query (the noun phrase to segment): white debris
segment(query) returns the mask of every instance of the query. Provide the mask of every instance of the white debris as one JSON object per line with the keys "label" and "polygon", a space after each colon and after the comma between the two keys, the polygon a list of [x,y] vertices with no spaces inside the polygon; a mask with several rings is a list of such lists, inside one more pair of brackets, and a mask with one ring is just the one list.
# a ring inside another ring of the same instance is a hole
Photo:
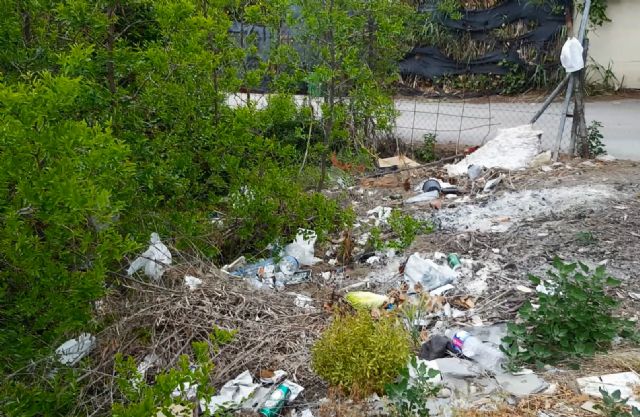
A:
{"label": "white debris", "polygon": [[141,269],[144,268],[145,275],[155,280],[160,279],[164,272],[167,266],[171,265],[172,259],[171,253],[165,245],[161,242],[158,234],[154,232],[151,235],[149,248],[139,257],[132,262],[127,272],[129,276]]}
{"label": "white debris", "polygon": [[[620,198],[619,194],[611,186],[603,184],[599,185],[586,184],[572,187],[560,187],[549,189],[525,190],[517,192],[506,193],[498,198],[492,199],[484,205],[477,205],[473,204],[461,205],[451,209],[442,209],[436,215],[444,229],[449,229],[503,232],[509,229],[511,225],[525,219],[557,213],[576,208],[595,207],[607,200]],[[495,222],[496,219],[507,220]]]}
{"label": "white debris", "polygon": [[371,219],[374,219],[374,226],[378,226],[381,224],[386,224],[389,217],[391,216],[392,208],[388,207],[378,206],[373,209],[367,212]]}
{"label": "white debris", "polygon": [[414,290],[415,285],[419,283],[428,291],[441,287],[454,281],[457,277],[457,273],[447,266],[437,264],[431,260],[422,258],[419,253],[414,253],[409,257],[405,266],[404,275],[405,279],[409,282],[411,290]]}
{"label": "white debris", "polygon": [[281,384],[289,388],[291,393],[288,399],[290,402],[295,400],[304,389],[305,388],[297,384],[290,380],[286,380]]}
{"label": "white debris", "polygon": [[202,285],[202,280],[196,277],[190,275],[186,275],[184,278],[184,284],[192,291],[198,288]]}
{"label": "white debris", "polygon": [[611,155],[605,154],[604,155],[600,155],[596,156],[596,160],[606,162],[611,162],[616,161],[617,158]]}
{"label": "white debris", "polygon": [[640,387],[640,376],[633,372],[623,372],[625,373],[610,374],[606,375],[578,378],[577,382],[582,393],[591,396],[601,398],[602,396],[599,390],[601,388],[611,394],[616,390],[620,390],[621,398],[629,398],[628,405],[634,407],[640,408],[640,403],[635,394],[636,390]]}
{"label": "white debris", "polygon": [[513,128],[503,129],[498,130],[497,136],[456,164],[444,166],[450,176],[458,176],[467,175],[469,165],[477,165],[489,168],[500,168],[510,170],[515,170],[524,168],[540,153],[540,136],[543,132],[538,130],[534,130],[531,125],[524,125]]}
{"label": "white debris", "polygon": [[316,263],[321,261],[321,259],[314,256],[314,248],[317,237],[316,232],[309,230],[300,229],[293,243],[286,245],[283,252],[288,256],[292,256],[297,259],[300,265],[313,265]]}
{"label": "white debris", "polygon": [[288,375],[286,371],[282,370],[274,370],[272,376],[267,378],[268,377],[261,377],[260,380],[263,384],[275,384],[279,382],[285,378]]}
{"label": "white debris", "polygon": [[296,294],[296,299],[295,297],[294,303],[297,307],[302,308],[308,310],[312,310],[314,309],[313,304],[313,299],[307,296],[302,295],[300,294]]}
{"label": "white debris", "polygon": [[370,265],[371,265],[375,264],[380,263],[381,259],[379,256],[372,256],[368,258],[367,257],[366,263]]}
{"label": "white debris", "polygon": [[446,284],[446,285],[440,287],[433,290],[429,292],[429,295],[434,296],[442,295],[443,294],[450,290],[455,288],[454,286],[450,284]]}
{"label": "white debris", "polygon": [[189,401],[194,401],[197,397],[198,384],[192,384],[189,382],[184,382],[178,386],[171,394],[172,398],[177,398],[181,397]]}
{"label": "white debris", "polygon": [[424,192],[406,200],[405,199],[405,203],[413,203],[431,201],[436,199],[440,196],[438,191],[430,191],[428,192]]}
{"label": "white debris", "polygon": [[83,333],[77,338],[68,340],[58,347],[55,351],[58,357],[58,359],[62,364],[72,366],[79,362],[84,357],[88,354],[95,345],[96,339],[94,336],[88,333]]}
{"label": "white debris", "polygon": [[201,409],[209,411],[213,416],[220,408],[237,408],[259,388],[260,384],[253,383],[253,378],[248,370],[239,375],[234,379],[224,384],[217,395],[210,397],[208,401],[200,400]]}
{"label": "white debris", "polygon": [[543,167],[547,164],[551,162],[552,158],[552,154],[551,151],[546,151],[539,154],[535,157],[533,158],[529,164],[529,167],[534,168],[539,167]]}
{"label": "white debris", "polygon": [[486,183],[483,189],[483,193],[487,193],[491,191],[496,188],[499,183],[503,180],[504,176],[502,174],[498,176],[498,177],[491,180]]}

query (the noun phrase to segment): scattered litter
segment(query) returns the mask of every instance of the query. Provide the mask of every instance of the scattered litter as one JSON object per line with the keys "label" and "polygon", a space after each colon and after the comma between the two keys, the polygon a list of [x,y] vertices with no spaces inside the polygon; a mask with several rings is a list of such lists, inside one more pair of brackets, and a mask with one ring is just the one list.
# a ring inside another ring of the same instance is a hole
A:
{"label": "scattered litter", "polygon": [[450,341],[446,336],[438,335],[434,335],[427,341],[422,344],[420,353],[419,358],[430,361],[440,358],[444,358],[448,356],[448,351],[452,351],[452,347]]}
{"label": "scattered litter", "polygon": [[389,297],[382,295],[376,294],[371,292],[359,291],[353,291],[355,292],[350,292],[345,295],[346,301],[355,308],[360,308],[369,309],[382,307],[386,303],[391,301]]}
{"label": "scattered litter", "polygon": [[95,336],[88,333],[83,333],[77,338],[68,340],[58,347],[55,351],[58,357],[59,362],[65,365],[73,366],[88,354],[93,348],[95,346],[96,340]]}
{"label": "scattered litter", "polygon": [[428,192],[424,192],[406,200],[405,199],[405,203],[413,203],[431,201],[436,199],[440,196],[438,191],[430,191]]}
{"label": "scattered litter", "polygon": [[165,245],[161,242],[158,234],[154,232],[151,235],[149,248],[139,257],[134,260],[127,271],[129,277],[139,270],[144,268],[145,275],[155,280],[159,280],[163,274],[167,266],[171,265],[172,259],[171,253]]}
{"label": "scattered litter", "polygon": [[593,413],[598,415],[602,415],[602,412],[599,410],[595,408],[596,403],[592,401],[588,401],[581,405],[581,408],[585,410]]}
{"label": "scattered litter", "polygon": [[621,398],[629,398],[628,405],[634,407],[640,408],[640,403],[635,395],[640,385],[640,376],[633,372],[625,372],[612,374],[579,378],[577,380],[578,385],[582,393],[593,397],[602,398],[599,388],[601,388],[609,393],[620,390]]}
{"label": "scattered litter", "polygon": [[312,310],[314,309],[313,304],[313,299],[307,296],[302,295],[300,294],[296,294],[296,297],[294,301],[294,304],[298,307],[308,310]]}
{"label": "scattered litter", "polygon": [[403,155],[391,157],[388,158],[378,159],[378,167],[382,168],[386,168],[397,167],[401,169],[406,168],[411,168],[420,167],[420,164]]}
{"label": "scattered litter", "polygon": [[423,183],[422,187],[422,191],[425,192],[430,192],[435,191],[439,193],[441,192],[442,188],[441,184],[440,183],[437,179],[429,179]]}
{"label": "scattered litter", "polygon": [[198,384],[192,384],[189,382],[184,382],[176,388],[174,390],[171,394],[172,398],[183,398],[189,401],[195,401],[197,398]]}
{"label": "scattered litter", "polygon": [[200,400],[201,409],[206,410],[213,415],[217,410],[224,409],[230,409],[237,408],[259,388],[259,384],[253,383],[253,378],[248,370],[242,373],[232,380],[224,384],[217,395],[212,396],[208,401]]}
{"label": "scattered litter", "polygon": [[584,68],[583,47],[581,42],[576,37],[569,37],[563,45],[561,52],[561,63],[567,73],[572,73],[580,70]]}
{"label": "scattered litter", "polygon": [[452,329],[448,329],[445,334],[451,341],[454,352],[461,354],[471,359],[483,368],[496,374],[502,373],[502,365],[505,360],[504,354],[498,349],[487,343],[484,343],[478,338],[466,331],[456,331]]}
{"label": "scattered litter", "polygon": [[438,296],[443,294],[450,290],[456,288],[451,284],[446,284],[431,291],[428,293],[432,296]]}
{"label": "scattered litter", "polygon": [[366,263],[370,265],[374,265],[375,264],[380,263],[381,259],[379,256],[372,256],[368,258],[367,257]]}
{"label": "scattered litter", "polygon": [[276,384],[281,382],[287,376],[287,372],[283,370],[278,370],[272,371],[274,370],[262,369],[259,376],[261,383],[266,384]]}
{"label": "scattered litter", "polygon": [[457,278],[457,273],[447,266],[437,264],[431,260],[422,258],[419,253],[414,253],[409,257],[405,266],[404,275],[405,279],[410,283],[410,290],[415,291],[415,284],[421,284],[424,289],[430,291],[451,283]]}
{"label": "scattered litter", "polygon": [[273,391],[262,407],[259,411],[259,415],[267,417],[276,416],[280,414],[280,412],[290,397],[291,391],[285,384],[281,384]]}
{"label": "scattered litter", "polygon": [[539,168],[544,172],[548,172],[553,171],[553,168],[547,165],[544,165]]}
{"label": "scattered litter", "polygon": [[198,288],[202,285],[202,280],[196,277],[190,275],[186,275],[184,278],[184,284],[192,291]]}
{"label": "scattered litter", "polygon": [[160,361],[160,358],[154,353],[150,353],[152,354],[147,354],[138,366],[137,370],[143,380],[145,378],[146,372]]}
{"label": "scattered litter", "polygon": [[629,292],[629,295],[633,300],[640,301],[640,293]]}
{"label": "scattered litter", "polygon": [[316,232],[309,230],[300,229],[298,234],[293,242],[284,247],[284,251],[286,255],[293,257],[298,261],[300,265],[313,265],[316,263],[321,261],[321,259],[314,256],[314,248],[317,237]]}
{"label": "scattered litter", "polygon": [[474,181],[482,175],[484,170],[484,167],[480,165],[475,165],[473,164],[469,166],[467,170],[467,174],[470,180]]}
{"label": "scattered litter", "polygon": [[[617,192],[610,185],[593,185],[589,184],[572,187],[560,187],[547,189],[527,190],[506,193],[498,198],[490,200],[487,204],[481,205],[470,204],[458,206],[454,208],[439,211],[435,217],[440,222],[443,229],[449,229],[503,232],[509,229],[512,224],[525,219],[558,213],[575,208],[588,207],[593,208],[600,202],[619,198]],[[511,218],[509,222],[495,224],[491,221],[497,217],[506,217]]]}
{"label": "scattered litter", "polygon": [[504,177],[501,173],[498,177],[487,182],[484,187],[483,190],[484,193],[488,193],[496,188],[498,184],[500,184]]}
{"label": "scattered litter", "polygon": [[282,384],[290,389],[291,393],[289,397],[289,401],[294,401],[304,389],[303,387],[289,380],[285,380]]}
{"label": "scattered litter", "polygon": [[381,224],[386,224],[389,217],[391,216],[392,208],[388,207],[378,206],[373,209],[368,211],[367,213],[370,217],[370,218],[374,219],[374,226],[378,226]]}
{"label": "scattered litter", "polygon": [[[413,365],[411,359],[408,364],[409,378],[409,385],[413,384],[418,376],[418,370]],[[429,369],[439,370],[437,363],[428,361],[420,358],[416,358],[416,364],[418,368],[421,365],[425,365]],[[442,376],[439,372],[437,375],[429,379],[431,383],[436,384],[441,384],[443,380]]]}
{"label": "scattered litter", "polygon": [[540,137],[543,132],[538,130],[534,130],[532,125],[523,125],[517,127],[499,130],[496,137],[486,143],[475,152],[467,156],[457,164],[444,166],[450,176],[460,176],[468,174],[468,166],[475,165],[483,166],[487,168],[500,168],[508,170],[515,170],[524,168],[539,154],[540,144]]}

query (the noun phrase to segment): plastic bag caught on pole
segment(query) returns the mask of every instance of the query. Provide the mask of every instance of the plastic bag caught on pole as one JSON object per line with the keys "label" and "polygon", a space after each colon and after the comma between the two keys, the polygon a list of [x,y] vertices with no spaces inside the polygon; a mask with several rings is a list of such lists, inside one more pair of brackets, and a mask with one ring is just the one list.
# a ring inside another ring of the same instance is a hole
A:
{"label": "plastic bag caught on pole", "polygon": [[572,73],[580,70],[584,68],[583,47],[579,40],[573,37],[567,40],[563,46],[561,53],[561,64],[565,69],[567,73]]}
{"label": "plastic bag caught on pole", "polygon": [[133,274],[139,270],[144,268],[145,275],[146,275],[155,280],[159,280],[163,274],[167,266],[171,265],[172,259],[172,255],[166,246],[161,242],[158,234],[154,232],[151,235],[149,248],[140,256],[133,261],[127,271],[128,276]]}

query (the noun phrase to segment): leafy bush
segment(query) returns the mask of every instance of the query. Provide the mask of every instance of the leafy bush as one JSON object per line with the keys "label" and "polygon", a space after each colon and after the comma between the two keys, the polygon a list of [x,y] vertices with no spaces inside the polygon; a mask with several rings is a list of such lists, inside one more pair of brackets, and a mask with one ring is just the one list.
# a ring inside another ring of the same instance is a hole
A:
{"label": "leafy bush", "polygon": [[[614,337],[627,332],[629,323],[612,315],[618,304],[615,299],[606,294],[607,288],[619,285],[619,281],[607,275],[603,266],[599,266],[593,272],[583,263],[566,264],[555,258],[554,265],[555,270],[548,271],[551,280],[544,283],[550,294],[539,293],[539,307],[535,309],[529,301],[519,310],[522,324],[508,324],[509,335],[502,340],[509,347],[504,349],[514,363],[552,363],[560,360],[592,355],[597,351],[606,350]],[[541,284],[543,280],[530,274],[529,279],[535,285]]]}
{"label": "leafy bush", "polygon": [[603,400],[601,404],[597,404],[593,407],[598,410],[606,417],[640,417],[640,409],[631,406],[631,410],[629,413],[627,403],[629,398],[623,399],[621,397],[621,391],[617,390],[610,394],[606,390],[599,386],[599,390],[602,395]]}
{"label": "leafy bush", "polygon": [[420,147],[414,151],[416,158],[422,162],[431,162],[436,160],[437,158],[435,147],[437,142],[436,135],[432,133],[428,133],[423,136],[423,142]]}
{"label": "leafy bush", "polygon": [[589,152],[592,157],[606,154],[605,146],[602,140],[604,138],[600,130],[603,126],[600,122],[594,120],[587,128],[587,138],[589,146]]}
{"label": "leafy bush", "polygon": [[394,209],[388,219],[388,225],[391,232],[392,239],[385,242],[382,236],[382,230],[379,226],[371,228],[368,243],[372,247],[377,250],[381,250],[385,248],[390,248],[399,250],[403,250],[409,247],[418,235],[432,232],[434,228],[433,224],[428,221],[417,220],[413,216],[402,213],[402,211]]}
{"label": "leafy bush", "polygon": [[83,92],[84,85],[77,79],[54,77],[46,73],[41,77],[34,77],[29,83],[17,84],[11,87],[0,84],[0,230],[0,252],[4,255],[0,273],[0,302],[2,306],[3,330],[0,335],[0,350],[4,358],[2,370],[15,369],[32,361],[40,349],[48,350],[63,337],[91,326],[91,302],[103,295],[106,274],[136,245],[122,237],[114,226],[126,207],[126,200],[133,171],[127,146],[113,137],[110,128],[103,126],[89,126],[86,122],[73,120],[73,115]]}
{"label": "leafy bush", "polygon": [[409,366],[414,370],[414,378],[410,378],[410,371],[408,367],[402,370],[398,381],[385,387],[385,391],[391,402],[391,415],[395,417],[430,417],[430,412],[426,403],[428,399],[437,395],[441,388],[441,386],[434,383],[433,379],[441,373],[434,369],[429,369],[424,362],[418,362],[418,358],[414,356],[411,361]]}
{"label": "leafy bush", "polygon": [[375,321],[367,311],[361,311],[355,315],[337,316],[313,347],[312,354],[312,366],[315,372],[332,385],[354,395],[366,395],[373,392],[381,393],[387,383],[391,383],[406,365],[409,358],[410,348],[409,335],[403,325],[393,317],[384,317]]}
{"label": "leafy bush", "polygon": [[[171,407],[178,405],[187,407],[188,411],[194,408],[194,402],[186,397],[190,387],[198,386],[195,392],[198,400],[210,398],[214,393],[209,379],[214,366],[210,358],[209,349],[207,342],[195,342],[192,344],[195,360],[195,364],[191,366],[188,355],[182,355],[179,360],[177,368],[162,372],[156,376],[153,384],[147,383],[138,372],[135,360],[131,357],[123,358],[121,354],[116,357],[117,384],[123,400],[113,404],[112,417],[146,417],[155,415],[161,409],[167,416],[171,415]],[[178,388],[183,395],[174,397],[172,393]]]}

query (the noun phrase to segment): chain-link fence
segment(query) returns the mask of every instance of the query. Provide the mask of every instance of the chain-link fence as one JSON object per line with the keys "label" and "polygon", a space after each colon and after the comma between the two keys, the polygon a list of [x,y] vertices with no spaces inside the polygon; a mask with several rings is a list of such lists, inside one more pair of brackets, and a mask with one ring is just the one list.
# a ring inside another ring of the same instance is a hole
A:
{"label": "chain-link fence", "polygon": [[[396,121],[395,134],[406,143],[412,145],[422,144],[425,135],[435,134],[438,143],[448,143],[457,144],[460,149],[465,145],[481,145],[496,135],[498,129],[508,128],[530,123],[531,119],[541,107],[544,97],[535,100],[530,98],[525,99],[497,97],[488,97],[465,99],[432,99],[420,97],[398,97],[395,101],[399,115]],[[561,117],[563,117],[562,101],[556,101],[551,104],[533,126],[542,131],[542,149],[556,151],[558,134]],[[571,119],[566,122],[560,149],[565,151],[569,146],[571,131]]]}

